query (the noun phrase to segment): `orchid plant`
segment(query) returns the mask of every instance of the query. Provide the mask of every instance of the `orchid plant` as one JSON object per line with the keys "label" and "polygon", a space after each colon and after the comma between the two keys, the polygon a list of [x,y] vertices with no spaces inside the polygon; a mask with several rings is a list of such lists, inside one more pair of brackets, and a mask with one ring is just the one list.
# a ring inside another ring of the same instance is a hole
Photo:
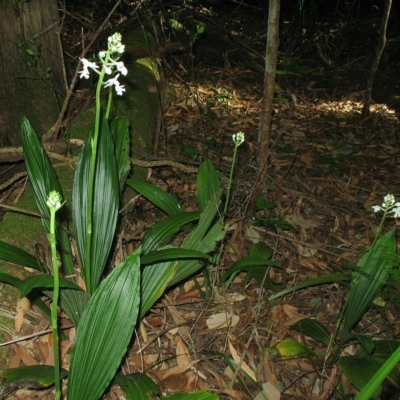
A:
{"label": "orchid plant", "polygon": [[[2,377],[6,386],[24,380],[37,383],[38,387],[56,386],[56,399],[62,398],[61,380],[68,375],[67,400],[98,400],[113,380],[130,341],[135,327],[170,284],[175,284],[198,272],[202,267],[200,260],[207,260],[218,242],[226,236],[223,219],[219,212],[222,191],[217,171],[208,160],[199,167],[197,195],[200,211],[186,212],[174,197],[151,184],[134,179],[125,180],[130,168],[129,149],[129,120],[118,116],[111,124],[110,117],[113,91],[122,96],[126,88],[118,80],[129,72],[120,58],[125,49],[118,32],[108,38],[108,49],[99,53],[97,62],[81,59],[83,68],[79,73],[81,78],[87,79],[92,71],[99,76],[96,91],[96,112],[93,127],[87,135],[76,168],[73,186],[72,204],[73,240],[69,232],[69,227],[63,194],[55,172],[34,129],[26,118],[22,119],[21,130],[26,166],[34,194],[51,247],[52,261],[52,277],[47,272],[47,268],[35,256],[7,243],[0,242],[0,258],[38,270],[38,274],[21,279],[0,272],[0,280],[16,287],[22,297],[28,297],[51,320],[54,342],[55,367],[37,366],[6,370]],[[110,272],[106,270],[116,231],[121,189],[125,183],[147,198],[168,215],[146,232],[139,247]],[[68,372],[60,368],[58,337],[58,306],[65,312],[76,329],[76,336],[71,354],[71,360]],[[158,392],[144,376],[140,381],[129,375],[116,378],[120,386],[126,388],[127,399],[149,398],[149,386],[154,395]],[[179,230],[190,222],[194,226],[179,248],[168,244]],[[190,399],[218,399],[216,396],[203,391],[190,395]],[[100,93],[103,88],[108,89],[108,99],[103,113]],[[73,262],[71,246],[74,239],[78,253],[79,267]],[[84,277],[85,290],[74,281],[79,275]],[[51,300],[51,311],[48,306],[44,298]]]}
{"label": "orchid plant", "polygon": [[[383,215],[377,228],[374,241],[361,258],[352,274],[350,280],[348,274],[331,274],[318,277],[284,290],[269,297],[270,301],[299,290],[315,285],[336,282],[350,282],[349,292],[339,315],[334,332],[330,332],[324,325],[312,318],[306,318],[295,324],[292,329],[312,338],[327,348],[321,356],[301,342],[287,338],[269,351],[284,358],[301,357],[310,357],[315,364],[319,365],[323,368],[337,362],[348,379],[361,392],[356,398],[361,400],[372,399],[379,399],[382,391],[382,381],[387,378],[395,387],[400,388],[400,372],[394,367],[400,359],[400,342],[395,340],[373,340],[370,335],[357,332],[357,325],[369,308],[378,302],[378,297],[381,290],[388,283],[390,276],[397,276],[396,280],[400,282],[399,260],[396,251],[396,237],[394,228],[382,235],[383,225],[386,219],[391,216],[400,218],[400,202],[396,202],[394,195],[386,194],[381,205],[371,206],[375,213],[382,211]],[[358,344],[358,349],[355,353],[350,355],[342,350],[350,343]],[[400,283],[396,288],[400,294]]]}

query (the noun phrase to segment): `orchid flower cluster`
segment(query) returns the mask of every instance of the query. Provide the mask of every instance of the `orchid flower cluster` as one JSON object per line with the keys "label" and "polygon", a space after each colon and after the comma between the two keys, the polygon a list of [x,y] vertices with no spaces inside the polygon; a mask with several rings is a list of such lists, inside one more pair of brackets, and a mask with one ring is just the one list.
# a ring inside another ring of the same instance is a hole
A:
{"label": "orchid flower cluster", "polygon": [[120,57],[125,50],[125,45],[121,44],[121,40],[122,38],[120,33],[115,33],[108,38],[108,51],[99,51],[99,58],[102,65],[102,70],[98,71],[99,67],[95,62],[90,61],[85,58],[80,59],[83,66],[83,70],[79,71],[80,77],[87,79],[90,77],[89,68],[101,76],[103,69],[105,74],[110,75],[117,73],[114,77],[104,82],[104,87],[114,87],[118,95],[122,95],[125,90],[125,86],[120,84],[118,80],[120,74],[127,75],[127,69],[122,61],[118,61]]}
{"label": "orchid flower cluster", "polygon": [[372,206],[374,212],[383,211],[385,215],[389,213],[393,214],[394,218],[399,218],[400,216],[400,202],[395,202],[395,198],[393,194],[387,194],[384,198],[384,200],[381,206],[378,205]]}

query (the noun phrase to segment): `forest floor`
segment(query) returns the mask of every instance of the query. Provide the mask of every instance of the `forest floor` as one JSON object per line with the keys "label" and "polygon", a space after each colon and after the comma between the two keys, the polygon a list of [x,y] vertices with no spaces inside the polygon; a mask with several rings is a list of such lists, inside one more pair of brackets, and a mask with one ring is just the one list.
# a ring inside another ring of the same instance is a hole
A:
{"label": "forest floor", "polygon": [[[305,74],[288,85],[285,77],[278,79],[279,87],[274,112],[267,181],[263,182],[266,211],[254,210],[250,202],[257,179],[256,157],[264,74],[236,64],[213,64],[198,57],[194,66],[195,80],[182,66],[164,69],[170,93],[164,113],[165,134],[160,137],[158,156],[195,165],[208,157],[219,172],[223,184],[227,185],[233,152],[232,135],[240,131],[245,132],[245,143],[239,148],[232,190],[232,197],[227,218],[228,236],[223,245],[219,263],[208,269],[211,282],[205,281],[203,275],[197,276],[198,287],[191,280],[167,292],[143,321],[122,367],[122,373],[146,371],[157,383],[164,394],[205,389],[220,395],[222,399],[252,399],[261,389],[238,371],[229,369],[227,359],[233,359],[256,382],[271,382],[283,392],[276,399],[316,399],[339,398],[338,387],[345,393],[355,393],[354,389],[335,364],[325,366],[326,347],[290,328],[303,318],[312,317],[333,333],[348,292],[348,286],[334,283],[309,287],[273,301],[267,301],[273,292],[254,279],[244,286],[246,273],[239,274],[229,288],[220,284],[219,278],[234,262],[248,255],[253,244],[262,241],[273,250],[273,260],[280,266],[265,269],[278,291],[323,275],[339,271],[350,273],[373,240],[381,216],[373,213],[372,206],[381,204],[385,195],[392,192],[400,201],[398,182],[400,178],[399,157],[400,123],[395,110],[384,104],[373,104],[370,118],[361,119],[363,91],[348,78],[335,85],[327,87]],[[196,176],[170,167],[152,169],[149,181],[178,196],[187,211],[196,209]],[[394,299],[383,307],[370,309],[357,327],[358,333],[369,333],[375,338],[396,338],[399,334],[400,301]],[[125,220],[126,248],[137,248],[142,236],[161,215],[154,206],[141,198],[134,214]],[[15,356],[25,363],[46,362],[50,351],[48,335],[14,347]],[[307,356],[288,359],[270,350],[287,338],[298,339],[319,356],[319,361]],[[11,398],[52,399],[52,392],[30,392],[19,390]],[[124,399],[118,387],[114,385],[106,396],[110,399]],[[65,354],[72,344],[72,331],[66,331]],[[33,331],[44,329],[39,316]],[[350,355],[355,352],[355,345],[351,344],[345,349]],[[385,229],[395,226],[393,218],[385,223]],[[222,317],[221,325],[214,322]],[[68,355],[63,360],[68,365]]]}

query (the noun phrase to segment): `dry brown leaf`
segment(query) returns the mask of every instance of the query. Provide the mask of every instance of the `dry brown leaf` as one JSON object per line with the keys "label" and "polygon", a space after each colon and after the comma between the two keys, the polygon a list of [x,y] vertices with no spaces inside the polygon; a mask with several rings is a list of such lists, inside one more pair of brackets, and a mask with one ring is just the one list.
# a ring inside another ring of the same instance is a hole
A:
{"label": "dry brown leaf", "polygon": [[188,351],[186,347],[181,338],[182,337],[177,336],[175,339],[176,346],[176,350],[177,362],[180,367],[185,368],[187,364],[188,364],[192,361],[191,360],[189,356]]}
{"label": "dry brown leaf", "polygon": [[262,388],[263,386],[263,392],[266,396],[268,400],[280,400],[281,396],[281,394],[277,388],[270,382],[265,382],[267,383],[263,383]]}
{"label": "dry brown leaf", "polygon": [[[283,308],[286,315],[290,318],[295,318],[300,316],[299,312],[298,311],[298,307],[293,305],[287,304],[283,304]],[[305,318],[304,316],[303,318]]]}
{"label": "dry brown leaf", "polygon": [[270,367],[269,362],[268,354],[265,354],[264,357],[263,365],[263,369],[264,373],[265,381],[269,381],[273,383],[273,384],[277,384],[278,382],[278,380],[275,374],[274,375]]}
{"label": "dry brown leaf", "polygon": [[18,344],[17,343],[16,348],[17,346],[20,354],[21,360],[24,364],[26,366],[28,366],[37,365],[38,363],[27,350],[22,344]]}
{"label": "dry brown leaf", "polygon": [[235,390],[230,388],[226,388],[223,392],[228,395],[231,399],[236,400],[242,400],[246,398],[244,393],[240,391]]}
{"label": "dry brown leaf", "polygon": [[[174,321],[177,325],[183,324],[187,322],[178,312],[175,306],[169,305],[167,301],[163,299],[163,302],[167,307]],[[188,329],[185,325],[180,327],[169,331],[170,334],[174,335],[179,331],[183,336],[183,337],[187,338],[190,336],[189,333]]]}
{"label": "dry brown leaf", "polygon": [[183,367],[177,365],[171,368],[164,370],[159,371],[157,372],[157,376],[160,380],[164,380],[168,378],[169,377],[179,375],[184,373],[194,366],[198,361],[199,360],[195,360],[190,362]]}
{"label": "dry brown leaf", "polygon": [[15,332],[17,335],[20,331],[22,327],[24,320],[25,315],[28,310],[29,312],[30,306],[30,301],[26,297],[22,297],[24,298],[19,299],[16,306],[15,327]]}
{"label": "dry brown leaf", "polygon": [[373,211],[372,210],[372,206],[376,205],[380,205],[382,201],[380,200],[382,199],[377,200],[376,190],[376,185],[375,185],[372,191],[367,199],[364,203],[364,209],[369,212]]}
{"label": "dry brown leaf", "polygon": [[239,317],[236,315],[231,314],[226,312],[221,312],[223,313],[212,314],[206,321],[207,326],[210,330],[223,328],[234,327],[239,321]]}
{"label": "dry brown leaf", "polygon": [[241,358],[233,346],[230,340],[228,338],[228,342],[231,354],[236,364],[240,365],[240,368],[249,375],[251,379],[253,379],[254,381],[258,381],[257,380],[254,373],[250,368],[244,361],[240,364]]}

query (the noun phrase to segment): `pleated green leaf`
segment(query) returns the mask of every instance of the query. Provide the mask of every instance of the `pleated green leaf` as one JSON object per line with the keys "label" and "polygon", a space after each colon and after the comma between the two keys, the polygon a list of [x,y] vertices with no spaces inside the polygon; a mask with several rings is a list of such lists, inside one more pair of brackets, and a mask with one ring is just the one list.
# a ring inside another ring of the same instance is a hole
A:
{"label": "pleated green leaf", "polygon": [[205,160],[200,166],[198,171],[197,178],[197,197],[198,203],[200,210],[204,210],[204,209],[211,199],[217,194],[220,189],[220,182],[219,175],[210,160]]}
{"label": "pleated green leaf", "polygon": [[[78,326],[80,319],[83,313],[90,298],[90,294],[86,291],[64,288],[60,292],[59,305],[63,311],[67,314],[72,324],[76,327]],[[46,290],[42,292],[51,299],[53,298],[53,291]]]}
{"label": "pleated green leaf", "polygon": [[[3,384],[8,385],[14,384],[15,386],[27,389],[37,389],[35,390],[46,388],[54,384],[54,366],[38,365],[32,366],[25,366],[6,370],[0,375],[4,379]],[[61,369],[60,374],[61,379],[65,378],[68,374],[66,370]]]}
{"label": "pleated green leaf", "polygon": [[206,258],[207,260],[210,256],[202,252],[190,249],[178,248],[166,248],[164,249],[158,250],[150,252],[141,258],[141,264],[144,265],[152,264],[154,263],[168,261],[182,259],[201,259]]}
{"label": "pleated green leaf", "polygon": [[390,357],[393,353],[395,351],[400,347],[400,341],[390,340],[378,340],[373,342],[374,346],[372,352],[368,353],[365,348],[361,347],[361,348],[357,350],[356,355],[359,357],[363,357],[370,356],[373,358],[382,359],[386,359]]}
{"label": "pleated green leaf", "polygon": [[0,282],[6,283],[18,289],[19,289],[20,285],[21,285],[22,281],[21,279],[14,276],[10,274],[4,273],[0,273]]}
{"label": "pleated green leaf", "polygon": [[312,338],[327,346],[329,346],[331,342],[331,335],[327,329],[324,325],[317,321],[312,319],[307,318],[300,321],[291,328],[292,329],[303,334]]}
{"label": "pleated green leaf", "polygon": [[261,241],[251,246],[250,252],[249,256],[259,258],[264,258],[268,259],[271,258],[274,252],[273,251],[268,245]]}
{"label": "pleated green leaf", "polygon": [[[23,117],[21,123],[21,137],[27,172],[33,189],[34,195],[39,211],[46,216],[50,216],[50,213],[46,203],[49,193],[54,190],[58,192],[62,197],[62,191],[57,177],[49,159],[37,135],[32,126],[26,117]],[[49,220],[42,218],[42,222],[45,227],[47,232],[49,232]]]}
{"label": "pleated green leaf", "polygon": [[399,376],[399,371],[397,367],[400,360],[400,348],[399,346],[381,366],[371,379],[365,385],[360,393],[356,396],[356,400],[369,400],[381,385],[383,381],[387,378],[399,389],[399,377],[396,384],[392,378],[394,374]]}
{"label": "pleated green leaf", "polygon": [[145,197],[155,205],[169,215],[174,215],[179,214],[184,212],[184,210],[175,197],[161,189],[147,182],[142,181],[135,179],[127,179],[126,184],[139,193]]}
{"label": "pleated green leaf", "polygon": [[129,120],[125,117],[117,117],[113,122],[111,126],[111,130],[113,138],[115,150],[115,156],[118,174],[119,185],[121,189],[124,186],[126,177],[130,171],[131,165],[129,156],[130,148]]}
{"label": "pleated green leaf", "polygon": [[[240,259],[233,264],[222,277],[222,281],[231,280],[241,271],[247,271],[250,275],[253,268],[259,266],[274,266],[279,267],[279,264],[270,260],[262,258],[248,256],[250,257],[245,257]],[[265,267],[263,270],[265,271]]]}
{"label": "pleated green leaf", "polygon": [[[182,247],[188,249],[199,251],[208,254],[214,250],[217,243],[225,237],[226,231],[221,218],[217,217],[218,209],[220,202],[220,197],[221,192],[220,192],[211,199],[201,214],[198,224],[183,243]],[[171,285],[175,284],[194,274],[202,268],[202,264],[196,260],[184,260],[179,262],[176,273],[170,284]]]}
{"label": "pleated green leaf", "polygon": [[[339,359],[339,364],[343,371],[346,376],[353,385],[360,390],[372,379],[375,374],[379,369],[381,365],[368,357],[362,358],[351,356],[344,356]],[[376,391],[372,395],[369,399],[379,399],[383,387],[379,385]]]}
{"label": "pleated green leaf", "polygon": [[[28,277],[22,281],[19,287],[21,297],[26,297],[29,293],[35,289],[54,288],[54,277],[49,275],[45,275],[35,275]],[[63,278],[59,278],[61,288],[68,288],[76,290],[81,290],[81,288],[73,282]]]}
{"label": "pleated green leaf", "polygon": [[166,217],[152,225],[152,227],[147,230],[142,240],[142,253],[146,254],[150,251],[154,250],[162,245],[181,229],[181,227],[199,218],[200,216],[200,212],[186,212]]}
{"label": "pleated green leaf", "polygon": [[299,290],[313,286],[320,285],[328,283],[341,282],[345,282],[351,280],[347,274],[328,274],[316,278],[310,279],[304,282],[287,289],[281,291],[273,295],[268,298],[269,301],[277,299],[293,292]]}
{"label": "pleated green leaf", "polygon": [[29,267],[42,272],[46,272],[46,268],[36,257],[29,253],[13,245],[0,241],[0,258],[6,261],[25,266]]}
{"label": "pleated green leaf", "polygon": [[[62,190],[55,172],[49,159],[36,133],[27,118],[23,117],[21,123],[21,132],[22,144],[27,172],[32,186],[36,203],[41,214],[48,216],[51,214],[46,204],[48,196],[51,191],[57,191],[63,198]],[[61,247],[60,254],[64,270],[67,274],[74,274],[74,269],[72,255],[68,234],[65,230],[56,227],[57,242]],[[68,229],[66,209],[64,207],[57,212],[57,220],[64,228]],[[49,219],[42,219],[42,223],[49,233]]]}
{"label": "pleated green leaf", "polygon": [[155,395],[159,394],[159,390],[157,386],[150,377],[143,373],[135,373],[124,376],[120,375],[115,378],[115,382],[120,385],[126,396],[128,400],[153,400]]}
{"label": "pleated green leaf", "polygon": [[176,270],[177,262],[173,261],[174,262],[164,262],[151,265],[144,267],[142,272],[141,289],[140,320],[142,319],[151,308],[157,300],[164,292],[174,275]]}
{"label": "pleated green leaf", "polygon": [[89,171],[90,166],[92,130],[87,136],[80,156],[75,175],[72,200],[73,204],[72,213],[76,241],[85,278],[90,274],[91,287],[89,292],[93,292],[99,284],[114,238],[118,214],[119,200],[119,191],[118,178],[114,153],[114,147],[107,120],[102,115],[100,127],[96,167],[94,189],[91,254],[91,265],[85,265],[87,233],[87,211]]}
{"label": "pleated green leaf", "polygon": [[376,241],[374,246],[370,250],[365,253],[357,265],[360,268],[360,272],[354,272],[350,289],[350,293],[345,305],[345,315],[344,330],[349,331],[356,325],[373,302],[379,291],[387,279],[388,273],[395,263],[396,253],[396,249],[395,228],[383,235]]}
{"label": "pleated green leaf", "polygon": [[120,364],[131,338],[138,315],[140,299],[140,249],[125,260],[106,277],[90,299],[78,325],[75,344],[73,350],[69,374],[68,389],[67,396],[69,400],[98,400],[101,396],[113,378]]}

